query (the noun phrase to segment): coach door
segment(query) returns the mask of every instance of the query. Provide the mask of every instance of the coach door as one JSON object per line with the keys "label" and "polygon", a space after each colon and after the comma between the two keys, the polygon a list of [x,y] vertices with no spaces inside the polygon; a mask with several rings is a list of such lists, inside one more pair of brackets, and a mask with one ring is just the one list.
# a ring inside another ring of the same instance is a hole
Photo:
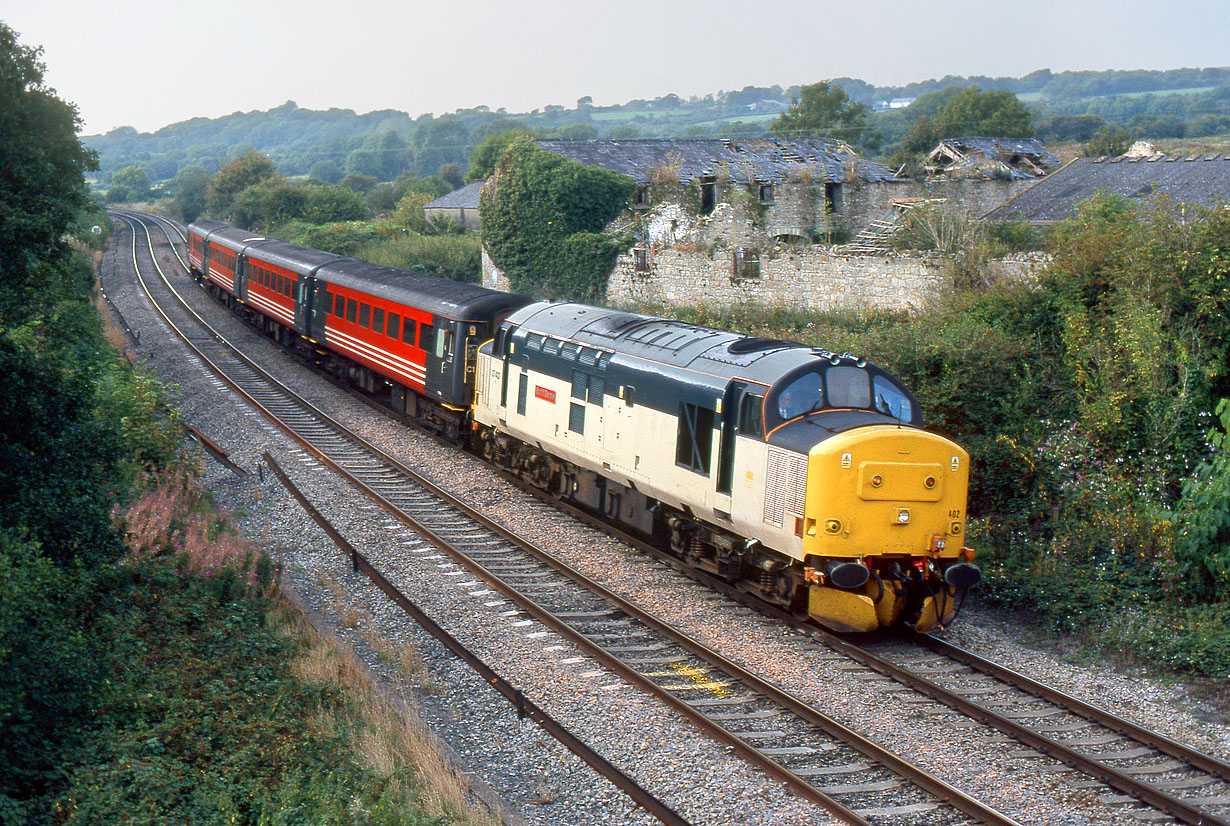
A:
{"label": "coach door", "polygon": [[247,255],[240,253],[235,255],[233,295],[241,302],[247,302],[247,293],[249,264],[249,260]]}

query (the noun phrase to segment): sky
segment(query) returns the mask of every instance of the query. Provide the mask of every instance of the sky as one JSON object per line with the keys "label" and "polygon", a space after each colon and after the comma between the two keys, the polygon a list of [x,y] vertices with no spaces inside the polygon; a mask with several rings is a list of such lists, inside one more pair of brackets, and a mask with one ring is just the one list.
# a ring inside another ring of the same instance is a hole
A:
{"label": "sky", "polygon": [[582,0],[500,0],[375,2],[371,0],[217,0],[181,3],[140,0],[17,0],[18,7],[0,13],[24,45],[43,47],[47,84],[79,108],[85,136],[128,125],[146,133],[187,118],[269,109],[291,100],[304,109],[402,110],[414,116],[480,106],[520,113],[554,104],[572,108],[583,95],[603,106],[673,93],[685,98],[748,86],[795,85],[844,76],[892,86],[949,75],[1021,76],[1034,70],[1156,69],[1230,66],[1230,4],[1223,0],[1035,0],[1031,2],[876,0],[741,0],[624,0],[591,4]]}

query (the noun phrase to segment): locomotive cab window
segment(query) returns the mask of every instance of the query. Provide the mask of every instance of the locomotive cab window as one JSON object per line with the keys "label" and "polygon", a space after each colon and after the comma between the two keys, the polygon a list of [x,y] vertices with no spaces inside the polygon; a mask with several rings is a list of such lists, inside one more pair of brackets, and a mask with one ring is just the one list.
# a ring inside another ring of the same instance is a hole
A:
{"label": "locomotive cab window", "polygon": [[879,412],[902,421],[910,421],[912,417],[912,406],[910,400],[900,388],[883,376],[876,376],[873,380],[874,409]]}
{"label": "locomotive cab window", "polygon": [[850,408],[869,409],[871,405],[870,382],[867,372],[857,367],[843,366],[835,366],[825,372],[826,387],[828,392],[830,406],[838,408]]}
{"label": "locomotive cab window", "polygon": [[824,395],[821,375],[811,371],[798,377],[787,385],[778,393],[776,401],[776,411],[781,420],[789,420],[824,407]]}
{"label": "locomotive cab window", "polygon": [[763,410],[764,396],[747,393],[742,397],[738,428],[740,433],[749,436],[759,437],[763,436]]}

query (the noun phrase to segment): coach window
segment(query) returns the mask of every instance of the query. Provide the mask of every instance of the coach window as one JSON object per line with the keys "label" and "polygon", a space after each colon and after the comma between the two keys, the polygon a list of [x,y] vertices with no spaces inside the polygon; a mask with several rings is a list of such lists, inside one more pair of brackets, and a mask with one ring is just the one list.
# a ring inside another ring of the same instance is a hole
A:
{"label": "coach window", "polygon": [[358,302],[354,299],[347,299],[346,312],[346,320],[353,324],[356,320],[358,309]]}
{"label": "coach window", "polygon": [[372,321],[372,330],[383,333],[385,329],[385,310],[378,308],[373,308]]}
{"label": "coach window", "polygon": [[392,338],[397,339],[401,328],[401,318],[399,314],[390,312],[387,319],[387,335]]}
{"label": "coach window", "polygon": [[336,295],[333,314],[337,317],[340,318],[344,317],[346,303],[346,299],[340,295]]}
{"label": "coach window", "polygon": [[403,321],[402,339],[404,343],[411,345],[416,345],[417,320],[406,317]]}
{"label": "coach window", "polygon": [[365,328],[370,328],[370,323],[371,307],[364,303],[360,305],[358,321],[359,325]]}

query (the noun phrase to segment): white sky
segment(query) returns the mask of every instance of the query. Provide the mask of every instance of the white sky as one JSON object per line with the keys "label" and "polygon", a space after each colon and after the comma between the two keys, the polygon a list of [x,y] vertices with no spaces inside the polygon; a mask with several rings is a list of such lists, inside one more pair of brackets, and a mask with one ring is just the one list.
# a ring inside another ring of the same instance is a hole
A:
{"label": "white sky", "polygon": [[485,105],[518,113],[556,103],[571,108],[586,94],[600,106],[673,93],[686,97],[745,87],[802,84],[839,76],[857,77],[878,85],[895,85],[947,75],[1020,76],[1036,69],[1157,69],[1230,65],[1230,4],[1223,0],[1038,0],[1008,3],[1003,0],[774,0],[620,0],[598,4],[577,0],[405,0],[396,3],[373,0],[212,0],[208,3],[141,0],[17,0],[20,7],[0,14],[25,45],[44,46],[48,84],[79,108],[87,135],[126,125],[146,132],[192,117],[271,108],[292,99],[303,108],[396,109],[415,115]]}

